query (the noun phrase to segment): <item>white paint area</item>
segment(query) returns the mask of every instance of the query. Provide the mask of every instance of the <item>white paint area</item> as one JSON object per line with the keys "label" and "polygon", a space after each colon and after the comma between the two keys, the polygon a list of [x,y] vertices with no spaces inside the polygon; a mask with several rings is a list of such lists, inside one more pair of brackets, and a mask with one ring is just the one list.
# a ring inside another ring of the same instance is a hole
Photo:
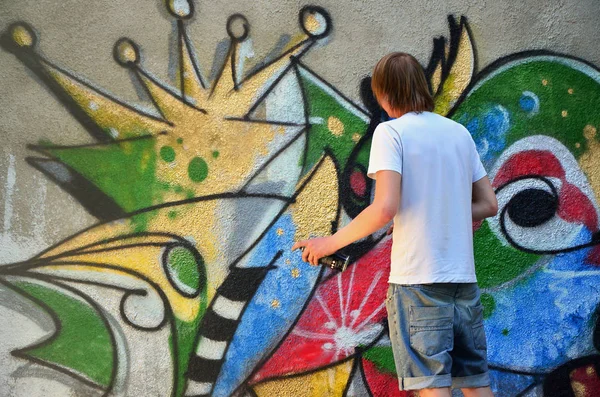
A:
{"label": "white paint area", "polygon": [[208,395],[212,388],[213,384],[206,382],[196,382],[192,380],[188,380],[187,383],[185,395],[187,396],[202,395]]}
{"label": "white paint area", "polygon": [[239,301],[234,301],[220,295],[215,298],[212,309],[218,315],[227,319],[233,320],[237,320],[240,316],[244,308],[245,302]]}
{"label": "white paint area", "polygon": [[4,212],[3,233],[6,234],[8,233],[11,227],[12,218],[13,214],[13,197],[15,188],[16,178],[15,160],[15,155],[9,153],[9,163],[7,171],[7,177],[6,182],[4,187],[6,194],[5,199]]}
{"label": "white paint area", "polygon": [[185,16],[189,15],[191,11],[190,6],[188,2],[188,0],[172,0],[172,5],[174,13],[180,16]]}
{"label": "white paint area", "polygon": [[287,122],[301,124],[305,124],[304,104],[302,96],[302,91],[295,73],[287,72],[269,94],[265,99],[266,113],[266,119],[270,121]]}
{"label": "white paint area", "polygon": [[[45,205],[47,190],[47,181],[42,177],[33,173],[21,175],[17,182],[16,155],[9,154],[6,175],[6,180],[3,187],[5,194],[2,227],[2,232],[0,236],[0,264],[7,264],[28,259],[47,246],[45,232],[46,232]],[[27,209],[31,217],[30,223],[24,226],[17,223],[19,214],[28,212],[23,209]],[[19,203],[20,209],[15,213],[15,203]],[[30,183],[29,191],[21,187],[26,185]]]}
{"label": "white paint area", "polygon": [[254,58],[255,54],[254,52],[252,38],[247,38],[246,40],[239,44],[238,51],[238,58],[236,68],[236,81],[239,82],[243,79],[244,73],[244,67],[246,60]]}
{"label": "white paint area", "polygon": [[300,174],[302,169],[300,160],[305,148],[306,142],[306,133],[302,131],[300,127],[293,127],[296,131],[291,131],[291,126],[286,133],[297,136],[293,142],[267,164],[264,169],[255,175],[244,190],[249,193],[273,194],[288,197],[293,194],[300,178]]}
{"label": "white paint area", "polygon": [[227,347],[228,342],[224,341],[217,341],[204,337],[200,341],[196,352],[199,357],[201,357],[212,360],[220,360],[223,356]]}

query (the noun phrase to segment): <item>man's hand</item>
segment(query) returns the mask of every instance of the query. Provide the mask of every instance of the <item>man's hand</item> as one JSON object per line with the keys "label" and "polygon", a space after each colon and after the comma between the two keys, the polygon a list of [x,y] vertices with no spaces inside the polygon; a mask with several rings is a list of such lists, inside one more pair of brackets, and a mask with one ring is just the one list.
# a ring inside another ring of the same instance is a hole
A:
{"label": "man's hand", "polygon": [[292,247],[292,251],[300,248],[304,248],[302,255],[302,260],[309,263],[312,265],[317,265],[320,258],[336,253],[337,249],[332,236],[327,237],[313,238],[296,242]]}

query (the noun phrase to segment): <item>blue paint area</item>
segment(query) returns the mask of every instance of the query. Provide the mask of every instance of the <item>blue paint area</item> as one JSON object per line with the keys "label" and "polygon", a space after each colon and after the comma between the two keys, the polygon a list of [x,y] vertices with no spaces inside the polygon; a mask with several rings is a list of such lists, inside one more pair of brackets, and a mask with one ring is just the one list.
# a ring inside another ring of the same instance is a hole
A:
{"label": "blue paint area", "polygon": [[480,113],[474,114],[463,114],[458,121],[466,127],[472,135],[477,147],[478,152],[485,166],[489,168],[494,159],[495,160],[505,147],[506,143],[506,135],[510,128],[510,118],[508,110],[502,106],[497,104],[489,104],[482,108]]}
{"label": "blue paint area", "polygon": [[295,227],[289,213],[284,213],[249,254],[247,259],[240,263],[240,267],[265,266],[267,261],[274,257],[278,250],[283,250],[283,255],[275,262],[276,269],[269,271],[244,313],[226,354],[226,359],[214,389],[213,396],[228,396],[245,381],[259,363],[271,353],[287,333],[300,313],[312,291],[323,268],[319,266],[312,266],[302,261],[300,251],[291,252]]}
{"label": "blue paint area", "polygon": [[527,375],[517,374],[501,371],[503,370],[489,370],[490,380],[490,385],[495,397],[513,397],[525,389],[532,384],[536,382],[536,377]]}
{"label": "blue paint area", "polygon": [[[590,354],[597,353],[593,345],[592,336],[595,326],[594,313],[600,301],[600,267],[584,263],[590,248],[554,256],[550,262],[516,283],[497,291],[489,291],[496,303],[496,308],[490,317],[485,321],[485,328],[488,340],[488,358],[491,365],[527,372],[548,372],[567,361]],[[579,234],[569,245],[573,246],[590,241],[591,233],[583,227]]]}
{"label": "blue paint area", "polygon": [[519,107],[520,105],[521,109],[527,112],[531,112],[535,107],[535,101],[533,98],[529,96],[524,95],[520,98],[519,103]]}
{"label": "blue paint area", "polygon": [[535,93],[528,91],[524,91],[519,101],[519,107],[524,111],[530,116],[536,115],[539,111],[539,99]]}

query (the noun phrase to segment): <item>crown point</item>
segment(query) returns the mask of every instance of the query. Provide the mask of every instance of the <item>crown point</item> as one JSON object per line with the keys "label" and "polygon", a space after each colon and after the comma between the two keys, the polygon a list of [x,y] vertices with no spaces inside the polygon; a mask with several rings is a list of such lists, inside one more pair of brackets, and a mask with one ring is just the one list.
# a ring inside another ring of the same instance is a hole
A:
{"label": "crown point", "polygon": [[31,47],[35,45],[37,40],[35,33],[31,27],[27,24],[23,23],[17,23],[11,27],[11,35],[12,39],[18,46],[23,47]]}
{"label": "crown point", "polygon": [[117,62],[123,66],[127,67],[131,67],[139,63],[140,56],[139,55],[139,49],[137,45],[131,40],[127,38],[121,38],[115,43],[114,50],[114,56]]}
{"label": "crown point", "polygon": [[240,42],[244,41],[248,37],[250,26],[248,21],[244,15],[240,14],[234,14],[229,17],[227,23],[227,32],[230,37],[233,41]]}
{"label": "crown point", "polygon": [[319,39],[327,36],[330,32],[332,26],[330,14],[322,7],[309,5],[302,8],[299,14],[299,20],[302,30],[309,36],[315,39]]}
{"label": "crown point", "polygon": [[190,18],[193,14],[193,3],[189,0],[167,0],[167,7],[169,12],[175,17],[179,19],[185,19]]}

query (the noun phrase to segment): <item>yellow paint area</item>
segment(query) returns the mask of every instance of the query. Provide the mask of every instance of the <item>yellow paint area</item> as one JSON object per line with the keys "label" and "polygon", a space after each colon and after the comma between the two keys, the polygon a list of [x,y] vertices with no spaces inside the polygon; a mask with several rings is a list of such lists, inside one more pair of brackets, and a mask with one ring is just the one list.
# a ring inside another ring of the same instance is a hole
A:
{"label": "yellow paint area", "polygon": [[[446,79],[442,82],[442,76],[441,61],[437,66],[431,79],[434,94],[441,83],[442,85],[441,91],[434,97],[434,112],[446,116],[456,101],[468,86],[472,78],[474,71],[474,54],[472,42],[467,29],[463,26],[455,60]],[[446,47],[446,59],[448,56],[449,47]]]}
{"label": "yellow paint area", "polygon": [[15,26],[12,31],[12,37],[16,44],[22,47],[30,47],[33,43],[33,38],[30,33],[25,27],[21,26]]}
{"label": "yellow paint area", "polygon": [[344,125],[341,120],[334,116],[330,116],[327,123],[329,131],[334,135],[339,137],[339,136],[343,135],[344,131]]}
{"label": "yellow paint area", "polygon": [[352,367],[354,360],[348,360],[335,366],[319,371],[303,375],[265,382],[254,386],[254,391],[258,397],[289,396],[298,397],[303,397],[342,396],[349,380]]}
{"label": "yellow paint area", "polygon": [[583,135],[586,140],[587,150],[579,159],[579,165],[586,175],[594,192],[596,198],[596,202],[600,203],[600,143],[597,139],[597,128],[592,125],[586,125],[583,131]]}
{"label": "yellow paint area", "polygon": [[329,235],[332,231],[332,224],[336,219],[338,208],[338,174],[333,160],[328,156],[324,156],[317,164],[313,170],[300,183],[300,185],[306,184],[296,198],[296,202],[290,205],[293,222],[296,227],[295,241],[306,239],[310,237]]}
{"label": "yellow paint area", "polygon": [[[234,120],[223,120],[207,115],[198,116],[196,124],[189,118],[184,118],[183,122],[178,125],[183,128],[175,135],[162,135],[157,137],[157,150],[164,146],[172,146],[175,150],[175,162],[169,163],[159,160],[157,164],[157,174],[160,180],[179,185],[185,189],[193,191],[196,196],[207,195],[238,190],[247,180],[255,170],[255,164],[272,150],[271,142],[276,134],[283,130],[284,126],[275,126],[262,123],[250,123]],[[206,178],[200,181],[190,180],[189,173],[190,162],[195,158],[200,158],[206,163],[208,170]],[[177,143],[178,137],[183,137],[183,146]],[[218,158],[213,156],[213,152],[219,152]],[[190,112],[189,108],[184,113]]]}
{"label": "yellow paint area", "polygon": [[120,41],[116,46],[116,52],[121,62],[125,63],[130,62],[134,62],[138,60],[137,54],[133,46],[129,42],[125,41]]}
{"label": "yellow paint area", "polygon": [[435,94],[439,88],[442,80],[442,63],[440,62],[439,61],[431,77],[431,85],[433,93]]}
{"label": "yellow paint area", "polygon": [[317,18],[312,14],[308,14],[305,18],[303,22],[305,27],[309,32],[316,33],[322,30],[322,28],[321,24]]}
{"label": "yellow paint area", "polygon": [[121,139],[156,134],[162,131],[170,131],[170,126],[166,123],[145,116],[124,106],[78,82],[50,65],[46,64],[47,69],[56,82],[60,84],[63,88],[77,103],[88,116],[101,128],[106,131],[113,129],[119,133],[118,138]]}

